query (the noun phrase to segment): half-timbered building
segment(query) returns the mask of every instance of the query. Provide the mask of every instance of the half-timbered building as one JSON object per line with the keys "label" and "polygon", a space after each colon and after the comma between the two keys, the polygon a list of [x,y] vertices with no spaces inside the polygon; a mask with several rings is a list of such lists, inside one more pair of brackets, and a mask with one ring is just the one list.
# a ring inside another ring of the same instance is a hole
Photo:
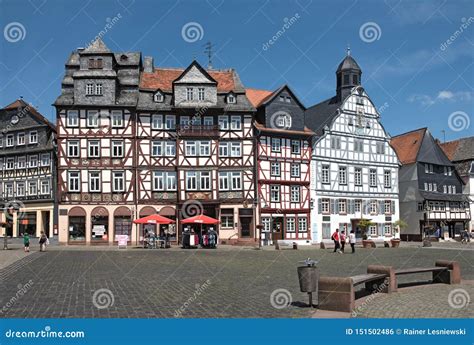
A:
{"label": "half-timbered building", "polygon": [[391,143],[398,155],[402,164],[399,176],[400,200],[400,215],[408,224],[407,229],[402,229],[401,238],[405,240],[420,240],[425,236],[438,236],[446,239],[458,236],[463,229],[467,227],[471,217],[470,212],[469,197],[463,194],[464,184],[453,164],[446,155],[427,128],[423,128],[393,137]]}
{"label": "half-timbered building", "polygon": [[288,86],[285,85],[272,92],[263,90],[247,89],[247,97],[257,109],[255,122],[257,179],[259,222],[262,226],[261,244],[270,244],[277,239],[288,240],[300,244],[311,244],[309,228],[310,220],[310,172],[312,131],[305,127],[304,120],[305,107]]}
{"label": "half-timbered building", "polygon": [[307,109],[305,116],[306,125],[316,133],[312,152],[311,190],[315,205],[312,212],[312,239],[317,242],[330,239],[332,233],[337,229],[348,231],[354,230],[357,237],[362,237],[364,229],[359,226],[360,219],[370,219],[372,223],[366,234],[371,238],[389,238],[394,235],[394,222],[399,219],[398,198],[398,174],[399,162],[396,154],[388,142],[390,138],[380,122],[380,114],[361,84],[362,70],[349,52],[340,64],[336,72],[337,85],[336,95]]}
{"label": "half-timbered building", "polygon": [[31,236],[39,236],[43,230],[47,236],[54,236],[55,212],[56,158],[55,149],[55,127],[31,105],[19,99],[0,110],[0,203],[2,210],[0,217],[4,217],[7,224],[6,229],[6,236],[15,237],[27,233]]}
{"label": "half-timbered building", "polygon": [[[255,237],[255,215],[254,201],[255,195],[253,133],[252,125],[254,109],[247,99],[244,88],[235,70],[206,70],[194,60],[186,69],[154,67],[152,58],[146,56],[140,86],[137,121],[137,199],[140,216],[156,212],[179,221],[200,212],[221,221],[217,227],[220,243],[253,242]],[[181,230],[178,222],[178,237]]]}
{"label": "half-timbered building", "polygon": [[115,235],[128,235],[130,240],[136,238],[136,234],[132,234],[132,220],[136,214],[135,193],[135,169],[136,165],[135,144],[135,111],[138,98],[138,88],[141,65],[141,53],[112,53],[99,38],[85,49],[78,49],[72,53],[66,63],[61,93],[54,104],[57,112],[58,167],[59,237],[60,243],[83,243],[104,244],[113,243]]}

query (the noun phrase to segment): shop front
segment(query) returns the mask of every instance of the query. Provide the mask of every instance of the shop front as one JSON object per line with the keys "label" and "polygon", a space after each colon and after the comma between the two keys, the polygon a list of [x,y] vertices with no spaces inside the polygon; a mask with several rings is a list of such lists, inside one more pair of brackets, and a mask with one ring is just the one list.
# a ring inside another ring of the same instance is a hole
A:
{"label": "shop front", "polygon": [[122,206],[114,210],[114,243],[118,242],[117,241],[117,236],[127,236],[129,244],[132,239],[132,211],[128,207]]}
{"label": "shop front", "polygon": [[68,244],[86,244],[86,212],[83,208],[76,206],[69,210],[68,215]]}
{"label": "shop front", "polygon": [[107,209],[103,207],[97,207],[92,210],[91,215],[91,244],[95,244],[100,245],[108,244],[109,240],[109,214]]}

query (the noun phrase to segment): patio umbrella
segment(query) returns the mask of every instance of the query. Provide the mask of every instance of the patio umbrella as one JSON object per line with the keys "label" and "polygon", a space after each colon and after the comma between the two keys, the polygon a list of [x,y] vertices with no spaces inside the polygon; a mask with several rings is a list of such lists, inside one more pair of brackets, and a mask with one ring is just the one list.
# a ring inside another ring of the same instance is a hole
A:
{"label": "patio umbrella", "polygon": [[141,218],[132,221],[136,224],[168,224],[175,223],[175,221],[173,220],[157,214],[153,214],[155,215],[151,215]]}
{"label": "patio umbrella", "polygon": [[204,215],[201,214],[201,215],[194,216],[183,220],[180,222],[183,224],[218,224],[220,221],[211,217]]}

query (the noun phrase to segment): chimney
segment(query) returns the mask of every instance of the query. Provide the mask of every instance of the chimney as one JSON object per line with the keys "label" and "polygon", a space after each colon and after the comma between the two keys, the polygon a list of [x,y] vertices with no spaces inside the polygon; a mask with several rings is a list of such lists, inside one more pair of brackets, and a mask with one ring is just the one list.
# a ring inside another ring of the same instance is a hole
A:
{"label": "chimney", "polygon": [[144,64],[143,62],[144,68],[144,72],[149,73],[153,73],[154,69],[153,61],[153,57],[147,56],[145,56],[144,59]]}

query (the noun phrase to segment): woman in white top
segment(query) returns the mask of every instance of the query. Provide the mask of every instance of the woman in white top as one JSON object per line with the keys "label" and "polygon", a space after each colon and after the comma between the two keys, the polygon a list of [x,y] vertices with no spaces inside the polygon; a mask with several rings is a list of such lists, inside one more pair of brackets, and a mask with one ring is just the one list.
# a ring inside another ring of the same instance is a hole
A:
{"label": "woman in white top", "polygon": [[356,237],[354,231],[355,230],[351,230],[349,236],[350,245],[352,250],[352,253],[355,253],[355,249]]}

